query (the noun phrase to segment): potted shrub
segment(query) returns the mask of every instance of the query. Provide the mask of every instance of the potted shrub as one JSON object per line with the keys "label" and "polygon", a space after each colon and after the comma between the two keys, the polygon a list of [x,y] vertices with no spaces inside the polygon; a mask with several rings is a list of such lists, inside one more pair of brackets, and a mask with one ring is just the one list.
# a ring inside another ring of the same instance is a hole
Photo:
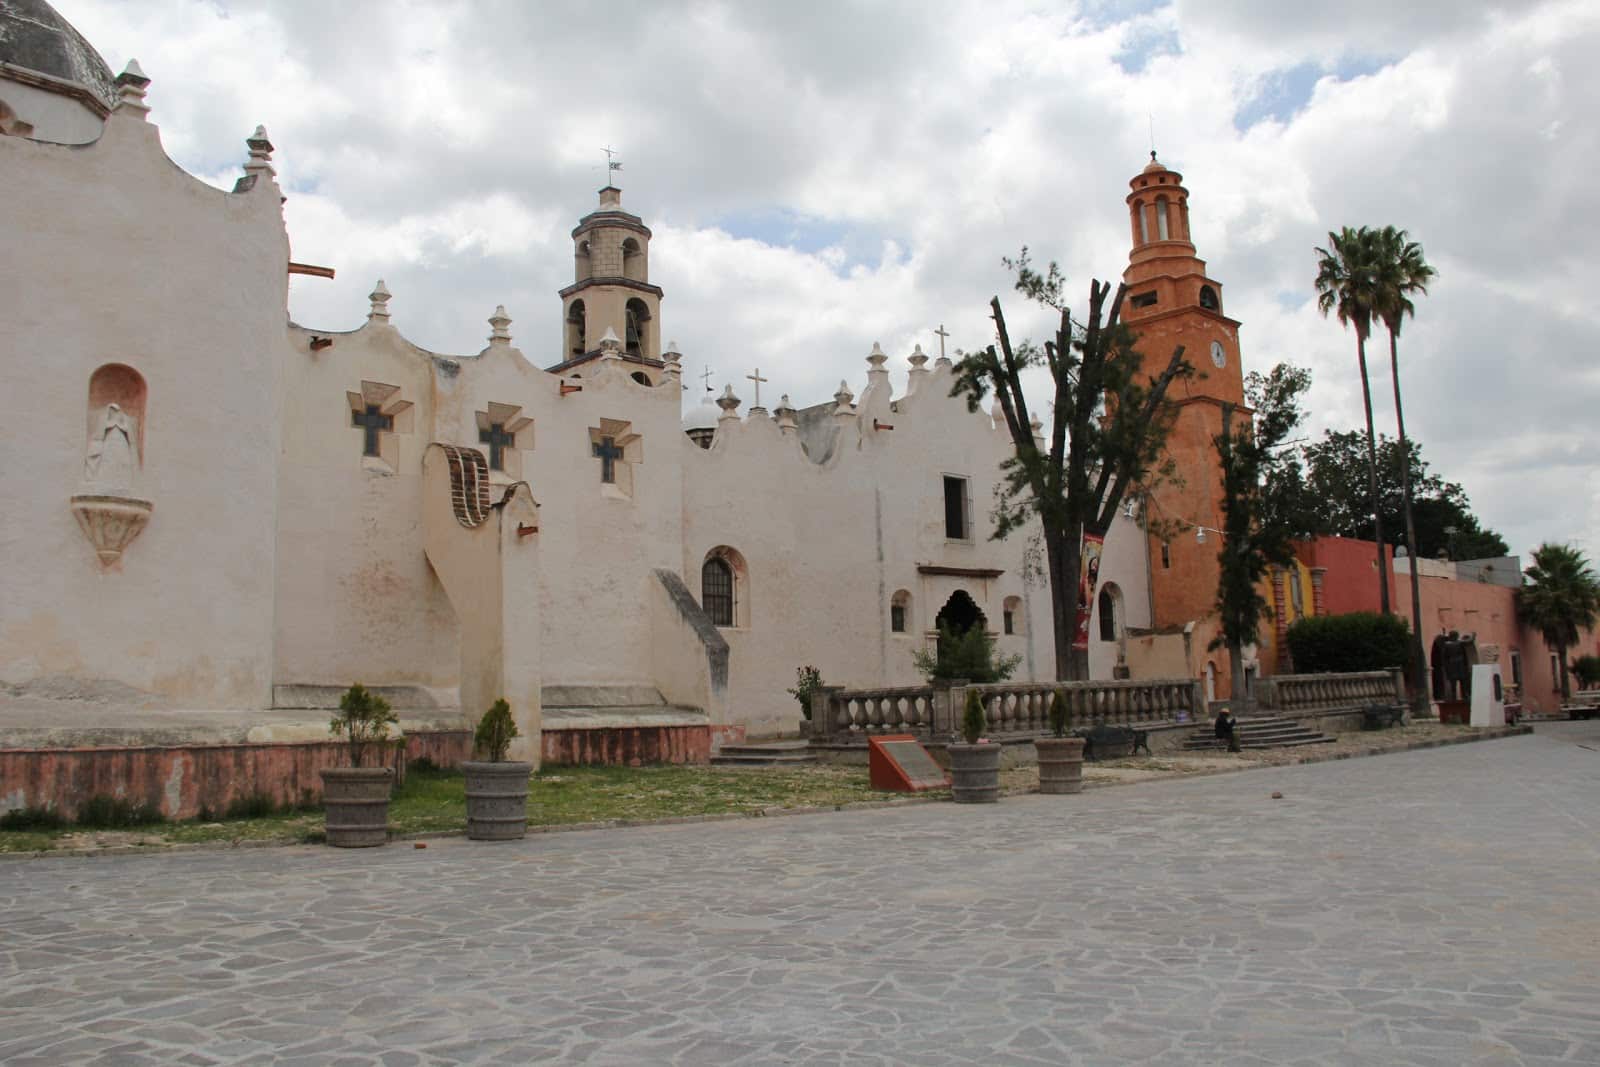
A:
{"label": "potted shrub", "polygon": [[1049,721],[1053,736],[1049,738],[1040,738],[1035,741],[1039,770],[1040,792],[1046,794],[1076,794],[1083,790],[1082,770],[1084,743],[1082,738],[1067,736],[1068,712],[1062,692],[1057,690],[1053,693],[1049,713]]}
{"label": "potted shrub", "polygon": [[350,756],[350,766],[323,768],[322,776],[327,844],[338,847],[371,847],[386,844],[388,832],[387,816],[394,775],[393,767],[382,765],[385,754],[396,741],[389,738],[389,728],[398,722],[387,700],[356,683],[341,697],[339,709],[330,722],[331,734],[344,737]]}
{"label": "potted shrub", "polygon": [[501,841],[522,839],[526,833],[528,785],[532,769],[532,763],[506,760],[510,742],[519,735],[507,700],[497,699],[479,721],[475,734],[475,754],[480,760],[464,762],[467,814],[467,836],[475,840]]}
{"label": "potted shrub", "polygon": [[966,743],[952,743],[948,746],[952,775],[952,796],[956,803],[993,803],[999,800],[999,773],[1003,745],[983,738],[986,722],[981,697],[977,691],[969,689],[962,723],[962,733]]}
{"label": "potted shrub", "polygon": [[802,711],[802,718],[800,726],[800,733],[802,737],[810,736],[811,702],[814,693],[823,687],[823,680],[819,669],[809,665],[797,669],[797,685],[786,691],[798,701]]}

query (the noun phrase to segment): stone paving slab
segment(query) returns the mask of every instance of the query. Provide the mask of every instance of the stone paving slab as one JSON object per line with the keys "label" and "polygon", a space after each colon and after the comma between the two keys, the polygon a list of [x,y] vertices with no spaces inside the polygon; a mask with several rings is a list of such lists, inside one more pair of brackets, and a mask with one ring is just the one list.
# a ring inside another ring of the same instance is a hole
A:
{"label": "stone paving slab", "polygon": [[545,835],[497,846],[456,840],[359,852],[299,848],[0,864],[0,1063],[841,1063],[1579,1064],[1600,1060],[1600,722],[1495,742],[1358,760],[1144,783],[1069,797],[1016,797],[996,806],[913,806],[820,816]]}

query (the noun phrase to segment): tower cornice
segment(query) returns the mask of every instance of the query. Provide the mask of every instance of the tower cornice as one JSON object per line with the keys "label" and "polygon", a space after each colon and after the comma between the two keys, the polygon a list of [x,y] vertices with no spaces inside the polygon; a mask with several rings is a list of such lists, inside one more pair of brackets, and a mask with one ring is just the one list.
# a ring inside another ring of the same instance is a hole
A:
{"label": "tower cornice", "polygon": [[662,298],[663,290],[655,285],[619,276],[595,277],[583,279],[559,291],[558,295],[564,299],[578,292],[601,286],[612,286],[630,289]]}

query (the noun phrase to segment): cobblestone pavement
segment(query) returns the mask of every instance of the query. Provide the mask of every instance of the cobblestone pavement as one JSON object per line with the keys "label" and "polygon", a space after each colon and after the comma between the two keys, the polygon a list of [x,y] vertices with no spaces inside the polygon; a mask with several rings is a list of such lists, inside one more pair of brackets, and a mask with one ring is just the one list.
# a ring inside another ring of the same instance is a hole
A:
{"label": "cobblestone pavement", "polygon": [[449,840],[361,852],[311,848],[0,862],[0,1063],[457,1063],[462,1062],[980,1064],[1600,1064],[1600,724],[1542,726],[1536,736],[1358,760],[1146,783],[1069,797],[1019,797],[991,807],[921,806],[805,817],[545,835],[503,846]]}

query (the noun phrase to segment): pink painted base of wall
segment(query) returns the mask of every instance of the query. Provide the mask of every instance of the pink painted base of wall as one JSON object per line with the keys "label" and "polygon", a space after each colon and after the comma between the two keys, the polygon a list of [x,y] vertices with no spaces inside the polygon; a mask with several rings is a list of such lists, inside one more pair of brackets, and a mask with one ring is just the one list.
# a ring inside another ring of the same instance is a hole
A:
{"label": "pink painted base of wall", "polygon": [[[45,807],[71,819],[81,803],[94,796],[110,796],[155,805],[167,819],[193,819],[203,808],[222,815],[233,802],[264,793],[280,806],[320,803],[321,769],[348,765],[347,747],[337,742],[302,743],[40,749],[0,749],[0,795],[8,807]],[[409,733],[403,758],[395,753],[397,774],[403,777],[403,764],[425,758],[442,767],[454,767],[471,755],[472,735],[465,731]]]}
{"label": "pink painted base of wall", "polygon": [[599,729],[545,730],[540,738],[543,765],[613,765],[636,766],[653,763],[704,764],[709,762],[712,748],[712,728],[708,726],[654,726]]}

